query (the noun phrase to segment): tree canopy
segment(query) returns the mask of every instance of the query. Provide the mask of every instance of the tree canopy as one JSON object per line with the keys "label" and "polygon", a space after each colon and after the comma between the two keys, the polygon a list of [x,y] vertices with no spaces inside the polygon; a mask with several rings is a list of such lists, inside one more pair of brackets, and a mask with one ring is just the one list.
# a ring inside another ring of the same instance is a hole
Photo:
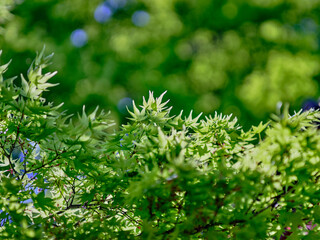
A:
{"label": "tree canopy", "polygon": [[304,99],[319,97],[319,0],[308,1],[294,0],[233,0],[229,1],[193,0],[121,0],[117,1],[111,0],[34,0],[32,1],[1,1],[6,3],[15,2],[13,16],[4,24],[0,37],[0,45],[7,53],[5,59],[10,60],[9,56],[15,56],[11,75],[25,71],[33,58],[33,53],[40,50],[43,45],[56,53],[56,62],[51,71],[59,70],[55,81],[61,84],[46,97],[52,101],[64,102],[70,111],[76,113],[84,103],[91,111],[97,105],[111,110],[117,124],[124,122],[127,116],[126,105],[131,106],[131,100],[146,95],[150,89],[158,95],[167,90],[167,95],[175,105],[174,114],[179,114],[179,109],[193,110],[197,113],[212,114],[216,111],[237,116],[246,129],[262,120],[266,121],[271,113],[275,111],[278,101],[291,103],[292,109],[299,110]]}
{"label": "tree canopy", "polygon": [[119,130],[110,130],[114,122],[109,115],[97,109],[89,114],[84,109],[75,123],[61,105],[57,106],[45,99],[42,94],[55,84],[47,82],[56,72],[42,73],[52,55],[45,57],[43,50],[37,56],[26,74],[21,74],[19,78],[6,78],[2,75],[8,69],[8,64],[0,66],[0,217],[1,221],[0,236],[7,239],[196,239],[279,239],[281,235],[293,239],[319,239],[319,213],[320,135],[315,123],[320,116],[318,111],[299,112],[289,116],[287,105],[279,116],[274,115],[272,120],[244,131],[233,117],[216,113],[202,118],[187,114],[172,115],[168,101],[164,101],[165,93],[156,98],[152,91],[139,107],[134,101],[129,122],[121,126]]}

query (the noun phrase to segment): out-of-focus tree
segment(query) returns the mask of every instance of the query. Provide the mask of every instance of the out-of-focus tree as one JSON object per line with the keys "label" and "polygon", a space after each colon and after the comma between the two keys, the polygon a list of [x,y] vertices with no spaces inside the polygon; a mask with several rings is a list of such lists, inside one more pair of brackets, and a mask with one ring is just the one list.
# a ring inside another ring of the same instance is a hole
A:
{"label": "out-of-focus tree", "polygon": [[12,0],[2,0],[0,3],[0,27],[1,33],[3,33],[3,29],[2,26],[10,17],[11,16],[10,11],[14,4],[14,1]]}
{"label": "out-of-focus tree", "polygon": [[225,114],[234,113],[246,127],[266,118],[276,109],[277,102],[289,102],[293,108],[299,109],[304,99],[308,97],[316,97],[319,93],[319,23],[320,1],[282,0],[232,0],[228,1],[194,0],[106,0],[36,0],[30,1],[24,0],[13,10],[14,18],[8,21],[0,38],[0,47],[6,52],[6,56],[20,56],[19,60],[11,63],[16,72],[24,72],[31,61],[34,51],[38,51],[40,43],[46,44],[47,49],[56,53],[54,60],[55,66],[59,71],[56,81],[61,83],[57,91],[47,98],[65,102],[68,108],[74,111],[79,110],[82,104],[93,106],[99,105],[111,109],[119,122],[127,115],[125,105],[152,90],[158,94],[168,89],[168,96],[174,103],[177,109],[183,108],[187,111],[193,109],[197,112],[212,113],[215,109]]}

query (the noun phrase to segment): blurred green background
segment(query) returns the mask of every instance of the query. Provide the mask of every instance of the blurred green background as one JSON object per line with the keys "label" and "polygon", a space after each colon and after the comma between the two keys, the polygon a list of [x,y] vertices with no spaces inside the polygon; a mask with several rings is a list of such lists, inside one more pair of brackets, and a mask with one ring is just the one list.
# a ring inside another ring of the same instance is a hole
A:
{"label": "blurred green background", "polygon": [[[167,0],[18,0],[0,0],[0,47],[3,51],[2,62],[13,59],[8,76],[26,72],[35,55],[45,44],[47,53],[55,52],[54,62],[48,69],[59,73],[52,80],[61,84],[50,91],[46,98],[57,103],[65,102],[65,107],[72,113],[80,111],[83,104],[92,109],[97,105],[107,110],[111,110],[114,118],[118,123],[123,123],[127,116],[125,105],[130,105],[132,99],[140,103],[143,96],[147,96],[149,89],[159,95],[167,89],[166,98],[171,99],[172,110],[176,115],[183,108],[186,114],[192,109],[197,113],[209,114],[217,111],[226,114],[233,113],[245,128],[269,117],[271,112],[275,112],[278,102],[289,102],[293,110],[299,110],[304,100],[308,98],[317,99],[319,94],[320,64],[320,33],[319,28],[320,0]],[[10,16],[6,6],[13,5]]]}

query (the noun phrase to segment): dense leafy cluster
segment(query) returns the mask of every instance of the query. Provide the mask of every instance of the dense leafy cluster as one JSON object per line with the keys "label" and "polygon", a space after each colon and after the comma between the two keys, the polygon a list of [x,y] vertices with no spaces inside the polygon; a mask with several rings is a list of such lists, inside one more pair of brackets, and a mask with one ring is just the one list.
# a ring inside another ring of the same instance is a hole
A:
{"label": "dense leafy cluster", "polygon": [[30,64],[34,52],[38,50],[40,41],[56,53],[56,64],[54,69],[60,71],[56,81],[62,83],[57,88],[62,94],[49,93],[49,98],[64,103],[74,113],[83,104],[94,110],[96,104],[112,110],[113,118],[120,123],[126,116],[125,103],[147,94],[150,89],[159,95],[168,89],[168,97],[176,104],[172,114],[178,114],[182,108],[188,111],[194,109],[195,113],[212,114],[216,110],[225,114],[235,113],[246,128],[268,118],[270,113],[275,111],[277,101],[289,102],[294,109],[299,109],[304,99],[308,97],[317,98],[319,94],[319,35],[319,17],[320,1],[282,0],[231,0],[227,1],[195,0],[62,0],[43,0],[23,1],[19,0],[13,11],[14,17],[4,26],[4,30],[0,37],[0,47],[7,50],[8,56],[19,56],[13,63],[13,69],[22,72]]}
{"label": "dense leafy cluster", "polygon": [[47,82],[55,73],[42,73],[51,56],[45,58],[43,50],[32,63],[26,77],[21,74],[20,83],[14,78],[4,79],[3,75],[9,64],[0,66],[0,217],[1,221],[0,236],[6,239],[244,239],[277,239],[286,237],[293,239],[319,239],[319,215],[320,135],[314,123],[320,114],[314,111],[300,112],[290,117],[287,108],[270,122],[252,128],[248,131],[243,131],[234,117],[218,115],[204,117],[182,116],[182,111],[177,117],[170,114],[171,108],[163,101],[164,93],[156,99],[150,91],[148,100],[144,99],[140,108],[133,103],[130,120],[117,131],[110,131],[113,123],[108,114],[96,110],[88,115],[84,109],[75,122],[59,107],[47,102],[41,94],[54,85]]}

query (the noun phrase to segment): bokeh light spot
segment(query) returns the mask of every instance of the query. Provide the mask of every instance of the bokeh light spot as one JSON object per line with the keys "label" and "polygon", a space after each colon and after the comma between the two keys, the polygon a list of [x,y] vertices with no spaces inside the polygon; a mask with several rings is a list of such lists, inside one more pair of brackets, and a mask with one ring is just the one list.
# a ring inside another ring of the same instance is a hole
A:
{"label": "bokeh light spot", "polygon": [[84,46],[87,43],[88,39],[87,33],[82,29],[77,29],[73,31],[70,37],[70,39],[72,43],[74,46],[79,48]]}
{"label": "bokeh light spot", "polygon": [[110,0],[106,1],[106,3],[107,4],[114,9],[117,9],[122,8],[126,5],[127,1],[128,0]]}
{"label": "bokeh light spot", "polygon": [[121,101],[120,99],[117,105],[118,109],[122,114],[126,114],[127,112],[127,106],[129,109],[132,108],[132,99],[128,97],[124,97],[126,98],[122,98]]}
{"label": "bokeh light spot", "polygon": [[134,13],[132,16],[132,20],[133,24],[139,27],[143,27],[145,26],[149,23],[150,17],[149,13],[148,13],[145,11],[140,10],[135,12]]}
{"label": "bokeh light spot", "polygon": [[238,9],[236,5],[231,3],[229,3],[225,4],[222,8],[222,12],[224,16],[230,19],[232,19],[236,17],[238,13]]}
{"label": "bokeh light spot", "polygon": [[279,41],[282,37],[282,32],[280,23],[276,21],[270,20],[271,21],[266,21],[260,25],[260,33],[262,37],[263,38],[268,41],[275,41],[275,42]]}
{"label": "bokeh light spot", "polygon": [[112,16],[112,12],[110,8],[108,6],[101,4],[103,5],[99,5],[96,9],[94,13],[94,17],[96,21],[100,23],[104,23],[108,21],[111,17]]}
{"label": "bokeh light spot", "polygon": [[307,18],[305,18],[301,20],[299,26],[300,24],[301,30],[305,33],[316,33],[318,30],[318,26],[313,19]]}

